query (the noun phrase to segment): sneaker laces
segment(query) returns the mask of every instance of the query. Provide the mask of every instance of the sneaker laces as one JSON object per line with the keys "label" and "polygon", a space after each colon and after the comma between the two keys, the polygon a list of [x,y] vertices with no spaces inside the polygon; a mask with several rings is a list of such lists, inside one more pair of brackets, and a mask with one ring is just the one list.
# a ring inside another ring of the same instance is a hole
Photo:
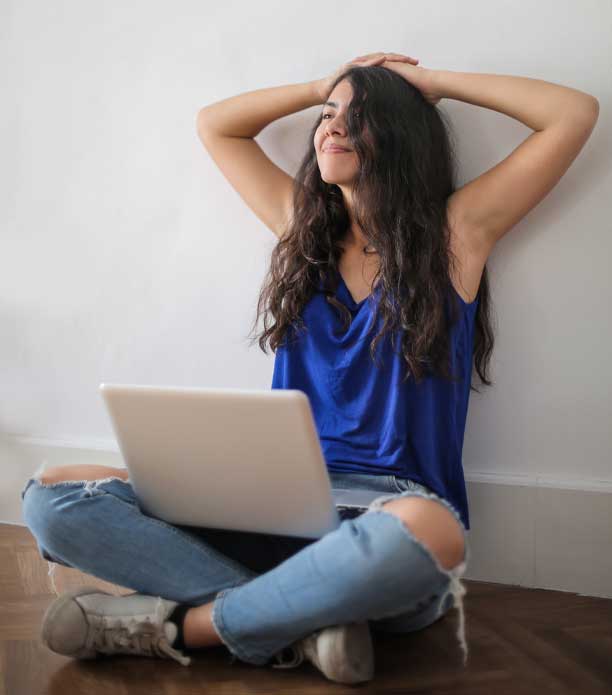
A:
{"label": "sneaker laces", "polygon": [[86,640],[86,647],[105,654],[122,653],[171,658],[186,666],[190,665],[191,659],[185,656],[179,651],[172,648],[163,628],[165,613],[162,603],[159,599],[156,608],[156,622],[151,621],[149,617],[139,620],[132,616],[128,619],[89,615],[90,628]]}

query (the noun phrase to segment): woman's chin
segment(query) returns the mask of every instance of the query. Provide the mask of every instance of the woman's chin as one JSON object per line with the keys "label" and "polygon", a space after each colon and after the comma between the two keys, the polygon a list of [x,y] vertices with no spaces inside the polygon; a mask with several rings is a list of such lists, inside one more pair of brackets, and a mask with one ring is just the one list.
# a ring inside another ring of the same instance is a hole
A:
{"label": "woman's chin", "polygon": [[334,184],[339,185],[350,185],[353,180],[353,177],[349,177],[330,174],[321,175],[321,179],[326,183],[330,185]]}

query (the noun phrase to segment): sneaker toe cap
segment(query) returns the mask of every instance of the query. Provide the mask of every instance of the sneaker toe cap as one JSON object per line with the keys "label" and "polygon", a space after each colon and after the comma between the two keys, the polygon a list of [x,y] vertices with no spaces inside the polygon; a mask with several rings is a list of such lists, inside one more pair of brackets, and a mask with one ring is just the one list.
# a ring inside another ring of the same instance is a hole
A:
{"label": "sneaker toe cap", "polygon": [[84,653],[88,628],[88,624],[82,609],[74,599],[70,598],[65,599],[59,598],[48,609],[42,624],[42,639],[48,648],[63,655],[86,657],[95,655],[95,651],[93,654]]}

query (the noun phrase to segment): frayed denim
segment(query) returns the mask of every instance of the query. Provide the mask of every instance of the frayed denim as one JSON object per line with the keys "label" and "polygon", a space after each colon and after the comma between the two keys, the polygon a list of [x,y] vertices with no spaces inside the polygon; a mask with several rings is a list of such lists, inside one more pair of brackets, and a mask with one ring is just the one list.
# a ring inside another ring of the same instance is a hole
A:
{"label": "frayed denim", "polygon": [[[76,480],[42,484],[39,471],[27,481],[21,494],[24,520],[35,537],[41,556],[49,561],[50,573],[57,562],[134,590],[191,605],[200,605],[213,601],[212,622],[232,658],[261,666],[294,642],[325,626],[368,620],[373,631],[410,632],[429,626],[454,606],[459,610],[458,638],[466,664],[468,654],[463,606],[464,587],[460,579],[469,563],[470,550],[464,526],[455,507],[425,487],[410,480],[386,475],[330,474],[333,487],[379,490],[384,494],[374,500],[363,515],[342,521],[339,527],[319,539],[301,539],[263,534],[177,526],[142,513],[130,483],[116,476],[94,481]],[[463,561],[450,571],[441,567],[436,557],[412,533],[402,520],[381,507],[385,502],[410,495],[435,499],[451,510],[464,532],[465,550]]]}

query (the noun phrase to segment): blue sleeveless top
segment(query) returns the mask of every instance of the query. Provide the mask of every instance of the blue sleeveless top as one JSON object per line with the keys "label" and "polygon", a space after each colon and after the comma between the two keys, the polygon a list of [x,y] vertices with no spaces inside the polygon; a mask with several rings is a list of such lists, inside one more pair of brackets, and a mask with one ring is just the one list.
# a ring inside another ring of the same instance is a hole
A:
{"label": "blue sleeveless top", "polygon": [[377,315],[377,326],[370,332],[374,315],[373,306],[380,289],[377,284],[371,294],[359,303],[354,301],[340,273],[336,271],[339,282],[335,297],[351,311],[352,323],[345,332],[339,310],[327,302],[321,283],[303,310],[301,317],[307,329],[291,327],[276,350],[271,389],[299,389],[308,396],[328,471],[395,475],[424,485],[451,503],[458,510],[465,528],[469,529],[469,511],[462,464],[462,451],[472,371],[474,324],[478,297],[468,305],[452,287],[452,294],[459,299],[459,318],[450,331],[451,356],[450,361],[451,374],[461,377],[460,381],[453,383],[426,370],[421,383],[417,386],[412,375],[402,383],[406,373],[406,363],[400,351],[400,334],[396,333],[395,349],[391,343],[390,331],[378,343],[375,353],[378,365],[373,364],[369,345],[382,326],[382,319]]}

